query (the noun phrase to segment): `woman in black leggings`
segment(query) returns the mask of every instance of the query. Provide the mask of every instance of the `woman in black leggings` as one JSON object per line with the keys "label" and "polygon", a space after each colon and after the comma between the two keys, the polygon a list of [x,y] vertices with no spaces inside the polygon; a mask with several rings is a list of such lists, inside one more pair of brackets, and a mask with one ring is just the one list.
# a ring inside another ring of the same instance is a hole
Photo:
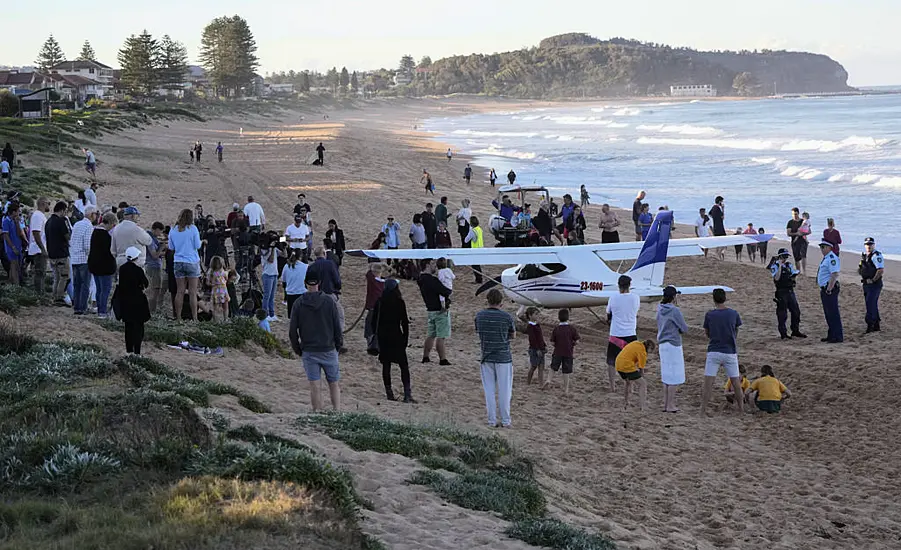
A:
{"label": "woman in black leggings", "polygon": [[399,364],[404,391],[403,403],[416,403],[412,397],[410,375],[406,350],[409,338],[409,320],[405,304],[396,280],[387,278],[382,296],[376,303],[373,310],[372,322],[378,338],[379,348],[379,359],[383,368],[382,373],[387,399],[396,400],[392,387],[391,374],[391,367],[393,363]]}
{"label": "woman in black leggings", "polygon": [[151,318],[149,306],[144,290],[150,285],[142,268],[134,262],[140,257],[140,250],[135,247],[129,247],[126,251],[126,263],[119,268],[119,281],[114,302],[118,302],[119,315],[125,326],[126,352],[132,354],[141,355],[141,346],[144,335],[144,324]]}

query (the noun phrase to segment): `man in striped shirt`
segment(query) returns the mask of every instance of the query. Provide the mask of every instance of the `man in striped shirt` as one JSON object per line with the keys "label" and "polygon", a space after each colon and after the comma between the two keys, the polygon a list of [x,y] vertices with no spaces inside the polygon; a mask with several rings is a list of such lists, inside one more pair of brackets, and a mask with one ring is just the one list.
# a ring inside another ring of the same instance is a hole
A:
{"label": "man in striped shirt", "polygon": [[91,277],[88,267],[88,257],[90,250],[91,237],[97,212],[94,206],[87,206],[84,211],[84,218],[73,225],[69,246],[70,259],[73,278],[73,307],[75,315],[83,315],[87,309]]}
{"label": "man in striped shirt", "polygon": [[[481,342],[481,376],[485,395],[489,426],[511,428],[510,407],[512,395],[513,369],[510,342],[515,336],[515,326],[512,316],[501,309],[504,294],[498,289],[491,289],[487,296],[488,308],[481,311],[475,316],[475,327]],[[502,422],[497,422],[497,410],[499,406]]]}

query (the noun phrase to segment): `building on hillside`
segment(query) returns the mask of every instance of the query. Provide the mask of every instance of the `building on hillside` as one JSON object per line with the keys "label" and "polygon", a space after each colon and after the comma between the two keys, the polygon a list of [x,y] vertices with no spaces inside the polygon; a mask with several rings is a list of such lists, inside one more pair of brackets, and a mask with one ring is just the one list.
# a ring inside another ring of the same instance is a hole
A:
{"label": "building on hillside", "polygon": [[394,76],[393,81],[394,85],[407,85],[411,84],[413,79],[411,74],[404,73],[399,73]]}
{"label": "building on hillside", "polygon": [[35,71],[21,71],[13,68],[12,70],[0,71],[0,89],[6,89],[18,95],[32,91],[48,88],[53,88],[58,90],[59,86],[56,82],[52,75],[49,75]]}
{"label": "building on hillside", "polygon": [[74,102],[77,106],[83,106],[88,100],[95,99],[100,99],[104,97],[106,91],[103,84],[95,80],[77,75],[60,75],[52,75],[58,83],[58,92],[63,99]]}
{"label": "building on hillside", "polygon": [[65,76],[78,76],[90,79],[100,84],[102,91],[98,97],[102,98],[108,93],[112,93],[114,85],[114,70],[110,67],[104,64],[94,61],[86,60],[80,61],[66,61],[51,67],[50,73]]}
{"label": "building on hillside", "polygon": [[40,90],[32,91],[19,96],[20,114],[22,118],[32,119],[39,118],[47,118],[51,115],[50,102],[50,88],[46,88]]}
{"label": "building on hillside", "polygon": [[673,97],[715,97],[717,94],[717,89],[713,86],[709,84],[702,84],[698,85],[694,84],[688,85],[676,85],[670,86],[670,95]]}

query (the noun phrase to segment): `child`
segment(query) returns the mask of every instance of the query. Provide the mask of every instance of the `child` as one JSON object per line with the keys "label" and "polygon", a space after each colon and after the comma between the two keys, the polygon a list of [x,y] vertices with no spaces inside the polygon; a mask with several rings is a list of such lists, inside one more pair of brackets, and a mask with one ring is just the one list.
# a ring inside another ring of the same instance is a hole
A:
{"label": "child", "polygon": [[803,236],[808,237],[812,232],[812,228],[810,222],[810,216],[808,212],[801,213],[802,223],[799,229],[799,233]]}
{"label": "child", "polygon": [[[746,375],[746,370],[744,365],[739,364],[739,371],[741,378],[741,386],[746,402],[750,403],[748,390],[751,384]],[[724,394],[729,404],[734,404],[735,393],[732,387],[731,379],[729,379],[724,387]]]}
{"label": "child", "polygon": [[791,393],[787,387],[775,377],[772,367],[768,365],[764,365],[761,370],[761,377],[756,379],[750,386],[751,390],[749,400],[753,399],[759,410],[771,414],[778,413],[781,409],[781,401],[791,397]]}
{"label": "child", "polygon": [[256,310],[255,316],[258,321],[258,327],[266,331],[271,333],[270,325],[267,312],[261,308]]}
{"label": "child", "polygon": [[568,309],[561,309],[558,314],[559,325],[552,331],[551,341],[554,345],[554,351],[550,367],[551,371],[546,382],[547,387],[551,384],[553,374],[562,368],[564,384],[564,394],[569,394],[570,379],[573,369],[574,348],[580,338],[578,333],[575,328],[569,325],[570,314]]}
{"label": "child", "polygon": [[[736,260],[737,261],[741,262],[742,256],[742,252],[744,248],[744,245],[734,245],[735,250]],[[735,230],[734,235],[739,235],[743,234],[743,230],[740,227]]]}
{"label": "child", "polygon": [[230,317],[234,317],[238,315],[239,307],[239,302],[237,296],[236,286],[239,279],[239,275],[235,269],[231,268],[228,273],[227,283],[226,286],[229,298],[229,311]]}
{"label": "child", "polygon": [[453,246],[450,234],[447,230],[447,226],[445,222],[439,222],[438,227],[438,232],[436,236],[436,248],[443,249],[452,248]]}
{"label": "child", "polygon": [[[439,258],[436,262],[436,267],[438,268],[437,277],[442,284],[449,290],[453,291],[453,282],[456,278],[454,272],[448,264],[448,260],[444,258]],[[445,308],[445,299],[442,295],[440,298],[442,308]]]}
{"label": "child", "polygon": [[230,273],[225,270],[224,261],[222,257],[218,256],[211,258],[208,278],[208,282],[211,288],[211,302],[214,318],[219,317],[219,322],[225,322],[229,316],[229,307],[230,297],[228,287],[228,281],[230,277]]}
{"label": "child", "polygon": [[[768,263],[767,255],[768,243],[765,241],[761,241],[763,242],[758,243],[758,251],[761,263]],[[765,230],[762,226],[758,230],[758,234],[762,235],[765,234]]]}
{"label": "child", "polygon": [[590,204],[590,196],[584,184],[580,186],[581,204],[581,209],[585,209],[586,206]]}
{"label": "child", "polygon": [[[753,244],[747,244],[746,247],[750,262],[756,263],[757,243]],[[747,227],[744,231],[744,235],[756,235],[757,233],[753,226],[753,223],[748,223]]]}
{"label": "child", "polygon": [[545,362],[546,344],[541,327],[538,321],[540,313],[539,309],[535,307],[529,307],[526,311],[526,319],[528,323],[526,331],[529,339],[529,355],[530,367],[527,377],[527,385],[531,384],[536,370],[538,371],[538,380],[539,388],[544,389],[545,379]]}
{"label": "child", "polygon": [[656,343],[650,340],[631,342],[624,347],[616,358],[615,368],[625,382],[625,403],[624,408],[628,408],[633,385],[637,380],[639,385],[640,410],[644,409],[646,403],[647,385],[643,375],[649,353],[653,352],[656,348]]}

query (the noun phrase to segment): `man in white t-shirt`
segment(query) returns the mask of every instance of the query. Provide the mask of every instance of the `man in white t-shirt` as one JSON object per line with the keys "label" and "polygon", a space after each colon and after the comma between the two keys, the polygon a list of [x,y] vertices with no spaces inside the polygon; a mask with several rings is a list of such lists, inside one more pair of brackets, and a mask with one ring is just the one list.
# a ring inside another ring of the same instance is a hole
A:
{"label": "man in white t-shirt", "polygon": [[44,232],[45,225],[47,220],[46,215],[50,210],[50,201],[45,197],[39,197],[36,207],[30,218],[29,226],[30,228],[29,234],[28,255],[32,258],[33,266],[33,283],[34,289],[38,294],[42,294],[44,290],[44,284],[48,262],[48,257],[46,247],[46,238]]}
{"label": "man in white t-shirt", "polygon": [[297,257],[305,262],[309,260],[309,241],[311,232],[309,228],[306,224],[302,215],[298,214],[294,216],[294,224],[288,226],[285,231],[285,235],[288,246]]}
{"label": "man in white t-shirt", "polygon": [[265,229],[265,216],[262,206],[254,200],[253,196],[248,196],[247,203],[243,209],[250,231],[258,233]]}
{"label": "man in white t-shirt", "polygon": [[[710,236],[710,219],[706,212],[706,208],[699,208],[699,216],[695,223],[695,229],[696,237],[702,238]],[[709,250],[708,249],[704,247],[703,251],[706,258]]]}
{"label": "man in white t-shirt", "polygon": [[616,371],[615,367],[616,359],[623,347],[627,344],[637,340],[636,328],[637,322],[637,316],[640,306],[640,297],[630,293],[632,279],[626,275],[621,275],[618,280],[619,293],[609,298],[606,311],[610,325],[610,336],[608,341],[607,354],[608,376],[611,392],[615,392],[615,383]]}

